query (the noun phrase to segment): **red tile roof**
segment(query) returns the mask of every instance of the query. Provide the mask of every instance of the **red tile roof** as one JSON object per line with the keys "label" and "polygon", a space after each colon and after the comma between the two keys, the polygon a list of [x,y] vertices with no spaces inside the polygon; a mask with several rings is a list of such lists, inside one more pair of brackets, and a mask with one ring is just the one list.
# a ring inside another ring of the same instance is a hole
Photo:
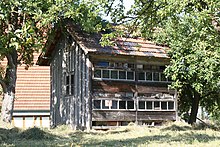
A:
{"label": "red tile roof", "polygon": [[[15,97],[14,110],[17,111],[21,111],[26,110],[31,111],[40,110],[40,111],[44,110],[49,111],[50,109],[50,67],[48,66],[39,66],[35,64],[32,66],[28,68],[30,69],[26,70],[24,65],[18,66],[17,74],[16,93]],[[36,53],[34,55],[34,63],[36,63],[37,59],[39,55],[40,54]]]}

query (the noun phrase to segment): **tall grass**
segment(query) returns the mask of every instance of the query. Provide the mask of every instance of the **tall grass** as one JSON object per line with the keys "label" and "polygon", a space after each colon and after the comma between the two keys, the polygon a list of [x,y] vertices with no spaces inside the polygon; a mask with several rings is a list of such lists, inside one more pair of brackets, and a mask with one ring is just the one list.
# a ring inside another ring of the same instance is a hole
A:
{"label": "tall grass", "polygon": [[189,146],[196,147],[210,146],[214,147],[220,145],[220,131],[204,127],[193,126],[183,123],[169,123],[159,127],[139,126],[133,125],[110,130],[106,131],[102,131],[92,130],[89,132],[76,131],[72,131],[68,126],[60,126],[54,129],[44,129],[34,128],[26,130],[21,130],[14,128],[0,128],[0,146],[29,146],[33,147],[50,146],[92,146],[96,147],[97,146],[101,147],[110,146],[119,147],[123,146],[127,147],[138,146],[157,147],[160,146],[164,147],[169,146],[175,146],[182,147]]}

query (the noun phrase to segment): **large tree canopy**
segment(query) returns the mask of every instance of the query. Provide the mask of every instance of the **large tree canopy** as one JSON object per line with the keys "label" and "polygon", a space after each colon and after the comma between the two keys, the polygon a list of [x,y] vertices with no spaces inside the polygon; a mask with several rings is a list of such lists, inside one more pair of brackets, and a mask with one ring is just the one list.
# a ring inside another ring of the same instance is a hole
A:
{"label": "large tree canopy", "polygon": [[2,105],[2,114],[1,116],[4,121],[11,122],[15,94],[16,76],[17,68],[18,64],[27,64],[28,66],[32,64],[33,52],[37,51],[42,48],[49,33],[49,30],[55,26],[53,25],[62,25],[62,21],[67,18],[81,25],[84,30],[90,32],[98,31],[102,28],[101,21],[99,16],[100,8],[97,1],[65,0],[1,0],[0,3],[0,60],[7,59],[7,64],[6,69],[0,66],[0,84],[3,89],[4,99]]}
{"label": "large tree canopy", "polygon": [[112,0],[108,0],[103,3],[106,12],[111,12],[112,20],[117,24],[126,24],[130,29],[130,35],[137,33],[141,36],[155,41],[158,43],[169,46],[170,50],[169,54],[171,59],[170,65],[166,69],[167,76],[171,77],[173,81],[172,86],[178,90],[179,94],[179,105],[180,112],[188,112],[191,108],[191,113],[189,121],[191,124],[195,122],[199,104],[207,109],[212,114],[219,111],[220,107],[220,48],[220,4],[219,0],[146,0],[134,0],[134,4],[130,10],[126,12],[122,12],[124,9],[123,4],[123,0],[118,1]]}

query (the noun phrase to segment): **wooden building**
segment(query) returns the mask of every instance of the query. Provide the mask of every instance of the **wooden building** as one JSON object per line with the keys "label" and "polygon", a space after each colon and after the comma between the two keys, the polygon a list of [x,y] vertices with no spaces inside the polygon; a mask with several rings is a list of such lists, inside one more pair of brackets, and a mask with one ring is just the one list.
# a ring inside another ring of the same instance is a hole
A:
{"label": "wooden building", "polygon": [[[22,128],[39,127],[50,127],[50,67],[46,66],[42,66],[36,65],[36,62],[38,58],[39,54],[40,53],[34,53],[34,65],[28,68],[30,69],[27,70],[25,69],[26,65],[19,65],[17,71],[16,93],[15,94],[14,108],[12,121],[12,125],[16,127]],[[1,65],[5,66],[6,64],[6,60],[2,61],[1,60]]]}
{"label": "wooden building", "polygon": [[130,38],[119,38],[115,40],[115,46],[102,47],[100,44],[100,34],[89,34],[81,31],[80,27],[76,26],[69,22],[66,26],[66,30],[57,29],[51,38],[47,42],[46,51],[39,56],[38,64],[43,65],[50,65],[51,69],[51,123],[54,127],[59,124],[70,124],[75,129],[85,129],[96,128],[106,126],[117,126],[126,125],[130,122],[136,122],[139,124],[148,124],[154,122],[171,121],[175,121],[177,116],[177,107],[175,91],[167,89],[170,82],[165,76],[163,71],[168,63],[169,65],[169,59],[167,55],[167,48],[159,46],[151,42],[138,38],[134,39]]}

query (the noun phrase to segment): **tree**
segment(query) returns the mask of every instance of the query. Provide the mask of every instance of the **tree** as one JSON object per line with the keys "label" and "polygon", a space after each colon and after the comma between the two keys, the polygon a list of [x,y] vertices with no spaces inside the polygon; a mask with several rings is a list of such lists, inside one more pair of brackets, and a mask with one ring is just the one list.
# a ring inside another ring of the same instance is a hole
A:
{"label": "tree", "polygon": [[199,105],[205,107],[209,112],[213,114],[220,109],[220,90],[218,84],[220,80],[220,8],[220,2],[217,0],[194,0],[190,1],[186,0],[150,0],[146,1],[142,0],[135,0],[131,9],[127,12],[122,12],[124,9],[123,4],[123,0],[119,1],[117,5],[115,4],[116,0],[109,0],[102,3],[106,12],[111,11],[112,20],[117,24],[125,24],[130,27],[130,35],[134,32],[139,32],[139,35],[148,39],[153,40],[158,43],[169,47],[170,49],[169,55],[171,59],[170,64],[165,71],[167,75],[172,78],[173,82],[172,87],[177,89],[179,94],[179,105],[181,113],[191,111],[189,121],[192,125],[196,120]]}
{"label": "tree", "polygon": [[33,53],[43,48],[44,43],[48,35],[55,25],[59,25],[62,26],[62,22],[67,18],[81,25],[84,30],[87,31],[92,32],[100,30],[102,28],[99,15],[99,8],[96,2],[85,1],[61,0],[34,0],[36,1],[28,0],[0,0],[0,56],[1,60],[6,59],[7,63],[6,69],[1,67],[0,72],[0,84],[3,90],[3,101],[2,105],[1,116],[3,121],[10,122],[12,118],[13,107],[14,103],[15,93],[16,80],[17,66],[20,64],[26,64],[27,69],[32,63]]}

